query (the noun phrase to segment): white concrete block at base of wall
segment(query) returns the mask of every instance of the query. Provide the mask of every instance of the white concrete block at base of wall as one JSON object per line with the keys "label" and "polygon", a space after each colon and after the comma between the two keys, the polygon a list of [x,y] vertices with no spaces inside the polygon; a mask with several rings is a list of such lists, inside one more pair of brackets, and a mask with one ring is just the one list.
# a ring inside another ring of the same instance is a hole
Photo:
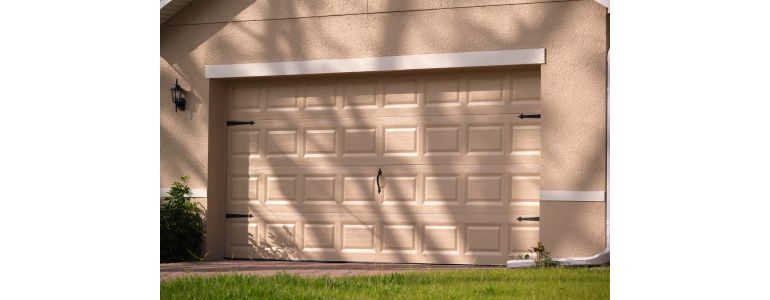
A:
{"label": "white concrete block at base of wall", "polygon": [[532,267],[536,265],[534,261],[530,259],[528,260],[511,260],[507,261],[506,266],[509,268],[517,268]]}

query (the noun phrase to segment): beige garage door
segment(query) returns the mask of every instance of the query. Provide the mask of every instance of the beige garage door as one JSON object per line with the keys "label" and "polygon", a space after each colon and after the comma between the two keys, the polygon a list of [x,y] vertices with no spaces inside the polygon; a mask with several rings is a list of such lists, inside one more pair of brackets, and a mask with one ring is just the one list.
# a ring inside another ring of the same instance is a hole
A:
{"label": "beige garage door", "polygon": [[[387,262],[504,264],[508,257],[523,253],[538,242],[538,220],[516,220],[539,216],[540,127],[538,118],[519,118],[519,114],[539,114],[540,67],[364,75],[324,76],[232,81],[229,90],[229,121],[255,121],[254,125],[228,126],[228,174],[226,256],[236,258]],[[378,192],[378,179],[383,188]]]}

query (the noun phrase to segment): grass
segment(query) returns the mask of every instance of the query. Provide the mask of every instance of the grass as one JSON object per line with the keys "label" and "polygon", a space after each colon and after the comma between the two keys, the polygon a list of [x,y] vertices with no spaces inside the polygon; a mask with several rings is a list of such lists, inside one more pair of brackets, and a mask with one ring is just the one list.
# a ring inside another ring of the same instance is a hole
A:
{"label": "grass", "polygon": [[412,272],[370,276],[333,277],[300,277],[295,275],[283,274],[262,277],[250,275],[186,276],[161,282],[161,299],[390,299],[510,299],[514,298],[535,299],[609,299],[610,267],[578,268],[563,268],[503,269]]}

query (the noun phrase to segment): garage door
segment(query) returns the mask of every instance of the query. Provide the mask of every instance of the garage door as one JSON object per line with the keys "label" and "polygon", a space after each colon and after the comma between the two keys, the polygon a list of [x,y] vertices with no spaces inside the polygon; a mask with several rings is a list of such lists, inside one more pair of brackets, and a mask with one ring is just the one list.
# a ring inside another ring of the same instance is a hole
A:
{"label": "garage door", "polygon": [[539,117],[540,73],[538,68],[527,68],[301,77],[232,81],[229,87],[229,119],[228,135],[226,256],[234,258],[339,261],[482,264],[503,264],[511,256],[523,253],[538,242],[540,132]]}

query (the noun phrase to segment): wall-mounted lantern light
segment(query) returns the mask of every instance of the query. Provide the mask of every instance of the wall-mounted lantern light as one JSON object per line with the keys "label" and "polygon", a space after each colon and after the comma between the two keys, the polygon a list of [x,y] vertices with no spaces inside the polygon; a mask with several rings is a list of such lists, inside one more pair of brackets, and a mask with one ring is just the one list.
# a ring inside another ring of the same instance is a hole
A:
{"label": "wall-mounted lantern light", "polygon": [[186,100],[183,95],[184,91],[178,83],[178,79],[177,78],[175,85],[173,85],[170,89],[172,97],[172,101],[175,105],[175,111],[179,111],[180,110],[184,111],[185,110]]}

